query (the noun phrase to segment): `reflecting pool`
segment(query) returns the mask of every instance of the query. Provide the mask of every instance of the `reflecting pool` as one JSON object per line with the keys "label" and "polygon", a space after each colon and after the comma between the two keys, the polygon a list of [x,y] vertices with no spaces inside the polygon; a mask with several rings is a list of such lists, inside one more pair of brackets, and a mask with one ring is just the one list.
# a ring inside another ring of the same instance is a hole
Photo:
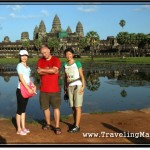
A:
{"label": "reflecting pool", "polygon": [[[150,73],[142,71],[142,72],[137,69],[123,70],[120,71],[115,69],[114,70],[104,69],[98,69],[92,70],[86,69],[84,72],[86,80],[86,86],[84,94],[83,113],[109,112],[135,109],[150,108]],[[0,77],[0,117],[15,117],[16,111],[16,89],[18,81],[18,77],[15,75],[1,74]],[[27,108],[27,117],[33,119],[40,120],[44,118],[42,110],[40,109],[39,100],[39,89],[37,95],[30,99]],[[60,77],[59,82],[61,90],[61,97],[62,101],[61,110],[61,115],[68,115],[72,113],[68,103],[63,98],[63,71]],[[33,78],[38,87],[39,85],[39,79],[33,74]]]}

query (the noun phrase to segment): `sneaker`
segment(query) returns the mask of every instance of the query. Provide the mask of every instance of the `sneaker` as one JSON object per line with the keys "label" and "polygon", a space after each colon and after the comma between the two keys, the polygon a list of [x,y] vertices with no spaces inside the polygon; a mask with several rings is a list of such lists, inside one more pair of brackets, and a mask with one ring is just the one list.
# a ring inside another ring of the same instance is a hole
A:
{"label": "sneaker", "polygon": [[80,131],[80,127],[75,126],[75,127],[68,131],[71,133],[78,132]]}
{"label": "sneaker", "polygon": [[26,133],[30,133],[30,130],[25,128],[25,129],[22,131]]}
{"label": "sneaker", "polygon": [[21,130],[16,132],[18,133],[17,134],[21,135],[25,135],[28,134]]}

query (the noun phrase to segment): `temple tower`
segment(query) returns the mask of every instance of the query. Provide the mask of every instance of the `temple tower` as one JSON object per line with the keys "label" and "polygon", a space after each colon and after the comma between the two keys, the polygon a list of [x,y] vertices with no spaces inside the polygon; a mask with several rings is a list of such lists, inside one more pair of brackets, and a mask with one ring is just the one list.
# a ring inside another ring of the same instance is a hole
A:
{"label": "temple tower", "polygon": [[52,28],[50,32],[52,33],[56,33],[62,31],[61,26],[60,20],[58,16],[56,14],[55,16],[52,24]]}
{"label": "temple tower", "polygon": [[83,37],[84,36],[83,27],[80,21],[77,23],[76,30],[76,32],[78,35]]}
{"label": "temple tower", "polygon": [[21,35],[21,41],[29,41],[29,36],[28,32],[22,32]]}
{"label": "temple tower", "polygon": [[3,41],[4,43],[8,43],[11,42],[8,36],[5,36]]}
{"label": "temple tower", "polygon": [[66,31],[68,33],[72,33],[72,31],[69,25]]}
{"label": "temple tower", "polygon": [[40,39],[44,39],[46,36],[46,28],[44,23],[42,19],[42,21],[40,23],[38,31],[38,38]]}
{"label": "temple tower", "polygon": [[39,29],[37,25],[34,30],[33,36],[33,40],[38,39],[38,31]]}

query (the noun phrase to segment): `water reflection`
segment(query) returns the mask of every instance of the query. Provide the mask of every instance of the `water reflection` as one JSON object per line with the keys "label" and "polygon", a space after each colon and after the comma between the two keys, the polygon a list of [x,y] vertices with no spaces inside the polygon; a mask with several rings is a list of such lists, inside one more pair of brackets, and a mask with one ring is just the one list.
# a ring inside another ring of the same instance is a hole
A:
{"label": "water reflection", "polygon": [[[150,91],[149,93],[150,85],[150,72],[135,68],[137,69],[126,68],[128,69],[121,68],[121,70],[115,68],[113,69],[100,68],[98,69],[84,69],[84,72],[86,81],[86,85],[84,99],[83,108],[83,112],[87,113],[90,112],[107,112],[120,110],[135,109],[139,109],[146,108],[150,107]],[[15,116],[16,110],[16,90],[18,77],[16,76],[15,72],[11,73],[9,70],[9,73],[5,72],[0,72],[0,117],[10,117]],[[43,113],[40,108],[39,101],[39,87],[40,79],[37,73],[33,72],[34,81],[37,87],[38,91],[36,96],[30,99],[27,109],[27,117],[34,119],[43,119]],[[71,114],[71,110],[68,103],[63,100],[64,71],[62,70],[59,77],[59,82],[61,90],[62,105],[61,106],[61,115],[67,115]]]}

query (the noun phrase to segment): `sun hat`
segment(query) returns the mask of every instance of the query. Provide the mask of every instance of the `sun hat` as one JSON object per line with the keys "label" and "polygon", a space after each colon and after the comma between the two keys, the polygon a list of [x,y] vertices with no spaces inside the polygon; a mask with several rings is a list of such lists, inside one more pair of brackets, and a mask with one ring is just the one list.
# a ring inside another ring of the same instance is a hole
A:
{"label": "sun hat", "polygon": [[25,55],[29,56],[28,51],[26,50],[20,50],[19,55],[22,55],[20,56]]}

